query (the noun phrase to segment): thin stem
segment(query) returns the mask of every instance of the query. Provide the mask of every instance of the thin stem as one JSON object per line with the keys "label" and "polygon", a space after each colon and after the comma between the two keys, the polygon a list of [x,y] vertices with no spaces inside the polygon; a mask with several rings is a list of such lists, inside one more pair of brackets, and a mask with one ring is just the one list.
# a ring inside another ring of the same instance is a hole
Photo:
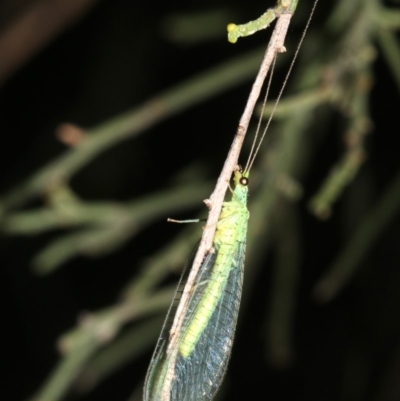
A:
{"label": "thin stem", "polygon": [[30,401],[48,401],[59,400],[66,392],[79,373],[81,369],[94,354],[97,349],[97,344],[88,338],[81,345],[80,347],[74,350],[74,352],[65,357],[59,364],[53,372],[52,376],[47,380],[45,384]]}

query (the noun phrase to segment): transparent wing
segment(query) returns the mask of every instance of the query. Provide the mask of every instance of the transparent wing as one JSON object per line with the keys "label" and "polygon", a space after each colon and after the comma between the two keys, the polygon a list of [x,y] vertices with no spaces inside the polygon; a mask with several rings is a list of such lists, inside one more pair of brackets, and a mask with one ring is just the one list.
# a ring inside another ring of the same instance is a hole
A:
{"label": "transparent wing", "polygon": [[[176,361],[175,376],[171,390],[171,400],[178,401],[192,401],[211,400],[217,391],[225,374],[231,351],[237,320],[242,290],[244,262],[245,256],[245,243],[238,243],[232,258],[232,265],[223,291],[214,311],[211,316],[192,353],[186,359],[180,353]],[[210,278],[215,257],[209,259],[207,265],[203,268],[199,283],[203,282]],[[201,293],[196,291],[189,305],[189,312],[193,312],[198,304]]]}
{"label": "transparent wing", "polygon": [[[197,248],[197,245],[194,251],[185,266],[181,276],[171,304],[169,308],[159,337],[155,348],[145,380],[144,391],[144,401],[157,401],[161,400],[160,396],[162,384],[165,377],[168,362],[166,359],[166,350],[168,343],[169,333],[172,326],[176,310],[179,304],[187,277],[190,271]],[[208,260],[206,256],[205,261]]]}
{"label": "transparent wing", "polygon": [[[194,401],[211,400],[217,391],[224,377],[231,352],[239,308],[242,289],[245,252],[245,243],[238,242],[236,247],[232,249],[232,263],[226,283],[215,308],[204,330],[190,355],[186,357],[179,353],[175,361],[174,374],[171,383],[170,401]],[[163,401],[162,391],[171,362],[166,355],[169,336],[169,332],[177,305],[180,299],[184,280],[181,279],[173,302],[170,308],[154,353],[149,371],[146,378],[144,396],[144,401]],[[203,294],[203,288],[211,278],[213,269],[218,253],[218,248],[214,253],[210,253],[205,257],[195,281],[194,289],[187,308],[182,326],[184,328],[191,321]],[[177,340],[177,347],[181,344],[181,340]]]}

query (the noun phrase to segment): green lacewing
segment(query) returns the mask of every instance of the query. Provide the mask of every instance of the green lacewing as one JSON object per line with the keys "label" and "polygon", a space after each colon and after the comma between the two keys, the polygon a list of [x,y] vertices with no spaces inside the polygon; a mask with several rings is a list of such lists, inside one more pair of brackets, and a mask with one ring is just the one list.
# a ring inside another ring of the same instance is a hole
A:
{"label": "green lacewing", "polygon": [[[256,149],[253,154],[255,139],[245,171],[234,171],[234,186],[231,200],[224,203],[218,220],[211,250],[205,255],[193,282],[188,282],[185,291],[188,296],[185,302],[179,303],[183,280],[181,279],[158,341],[146,377],[144,389],[144,401],[203,401],[212,400],[221,384],[226,371],[232,347],[238,314],[242,289],[247,229],[249,214],[247,203],[249,171],[257,154],[272,117],[272,113]],[[228,38],[233,44],[239,37],[249,35],[265,27],[282,12],[293,12],[297,4],[297,0],[278,0],[276,8],[267,11],[260,19],[243,25],[229,24],[228,29]],[[287,80],[287,76],[276,101],[275,108],[279,100]],[[289,70],[289,75],[305,33],[305,31]],[[318,0],[316,0],[306,26],[306,30]],[[260,128],[260,119],[256,133],[256,139]]]}
{"label": "green lacewing", "polygon": [[[248,181],[248,172],[234,171],[234,187],[231,200],[223,203],[223,207],[218,221],[211,251],[204,258],[192,288],[179,332],[171,333],[171,317],[180,293],[179,286],[173,303],[170,308],[159,339],[145,380],[144,401],[192,401],[211,400],[219,388],[225,374],[232,347],[239,308],[242,288],[247,229],[249,214],[247,207]],[[171,336],[175,337],[172,342]]]}

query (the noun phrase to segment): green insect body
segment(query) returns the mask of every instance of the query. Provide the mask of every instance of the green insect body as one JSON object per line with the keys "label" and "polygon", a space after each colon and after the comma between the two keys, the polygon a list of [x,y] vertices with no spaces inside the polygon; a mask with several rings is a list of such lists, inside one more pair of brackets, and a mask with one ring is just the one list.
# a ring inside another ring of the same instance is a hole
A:
{"label": "green insect body", "polygon": [[225,374],[232,346],[240,302],[242,286],[247,227],[249,215],[247,207],[248,181],[248,173],[234,172],[234,188],[231,201],[224,203],[217,225],[213,243],[213,248],[206,256],[201,265],[190,294],[186,309],[182,311],[183,315],[182,325],[178,332],[170,334],[172,305],[168,314],[147,374],[144,391],[144,401],[201,401],[211,400],[217,391]]}
{"label": "green insect body", "polygon": [[231,202],[224,202],[217,226],[214,238],[214,245],[219,251],[214,266],[212,275],[204,290],[204,294],[198,306],[191,322],[183,338],[180,348],[181,354],[186,357],[191,353],[206,325],[217,304],[226,284],[232,265],[232,259],[236,254],[237,243],[245,243],[249,213],[246,206],[248,189],[247,185],[242,185],[239,180],[243,179],[247,182],[247,177],[243,176],[237,172],[234,177],[235,183],[235,188]]}

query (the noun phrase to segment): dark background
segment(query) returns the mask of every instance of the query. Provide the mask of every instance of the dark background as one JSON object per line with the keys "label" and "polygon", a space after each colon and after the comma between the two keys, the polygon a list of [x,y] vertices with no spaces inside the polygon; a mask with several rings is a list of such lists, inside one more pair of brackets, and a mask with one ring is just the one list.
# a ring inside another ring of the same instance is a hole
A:
{"label": "dark background", "polygon": [[[368,94],[369,110],[373,126],[364,143],[367,159],[355,179],[335,205],[331,219],[322,222],[308,212],[307,203],[343,152],[342,124],[337,112],[329,117],[326,124],[327,132],[316,140],[315,150],[301,179],[305,194],[296,206],[300,220],[301,272],[295,294],[291,354],[282,364],[268,357],[264,344],[273,274],[268,268],[276,259],[274,248],[262,258],[265,266],[246,295],[226,382],[220,397],[232,400],[255,399],[354,400],[398,400],[400,376],[400,286],[399,219],[393,212],[389,223],[373,242],[354,275],[332,301],[325,303],[317,302],[311,295],[316,282],[351,237],[356,225],[350,211],[359,208],[361,217],[367,214],[396,176],[399,165],[398,129],[399,91],[380,48],[376,46],[376,58],[372,65],[373,87]],[[232,46],[225,39],[225,23],[232,21],[245,22],[258,16],[270,5],[257,1],[168,2],[115,0],[92,3],[72,18],[64,28],[44,41],[40,47],[1,78],[0,119],[2,142],[0,149],[0,192],[4,195],[68,148],[55,137],[60,123],[70,122],[84,128],[90,128],[119,114],[196,74],[267,42],[265,31]],[[117,301],[122,287],[137,274],[139,262],[149,257],[180,231],[181,227],[165,224],[167,214],[147,227],[118,249],[99,258],[75,257],[47,276],[37,275],[32,268],[32,258],[50,242],[64,233],[64,227],[37,235],[11,235],[2,229],[0,248],[0,283],[3,302],[3,315],[1,327],[3,393],[10,401],[30,398],[45,381],[59,359],[56,342],[60,335],[73,327],[82,312],[100,310]],[[133,139],[126,140],[102,153],[71,178],[69,185],[85,201],[108,200],[123,202],[169,188],[174,178],[191,163],[200,166],[203,176],[215,180],[222,165],[250,88],[251,79],[158,124]],[[65,399],[104,400],[127,400],[142,384],[152,349],[144,349],[142,354],[116,371],[88,392],[77,386],[67,392]],[[170,40],[163,29],[166,17],[176,13],[190,14],[221,9],[227,19],[217,31],[214,26],[203,26],[211,36],[195,43],[178,43]],[[42,1],[4,1],[0,8],[0,38],[24,15]],[[339,2],[320,2],[311,27],[311,35],[320,33],[327,49],[339,46],[339,36],[330,38],[323,34],[327,19]],[[288,38],[294,47],[304,26],[311,4],[302,4]],[[33,210],[44,205],[40,196],[15,210]],[[286,70],[278,69],[275,82],[281,82]],[[198,213],[195,209],[181,214],[188,218]],[[395,8],[399,4],[393,1],[385,4]]]}

